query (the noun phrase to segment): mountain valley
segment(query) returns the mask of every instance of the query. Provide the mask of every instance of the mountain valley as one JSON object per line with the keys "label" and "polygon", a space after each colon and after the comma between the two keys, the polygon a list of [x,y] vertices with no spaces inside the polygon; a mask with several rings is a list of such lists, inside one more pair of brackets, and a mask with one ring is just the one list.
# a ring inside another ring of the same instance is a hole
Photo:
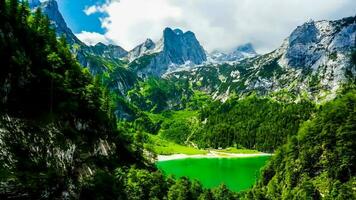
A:
{"label": "mountain valley", "polygon": [[[356,199],[355,140],[356,128],[356,16],[335,20],[309,21],[295,28],[276,50],[266,54],[257,53],[252,43],[241,44],[229,51],[206,51],[199,41],[199,36],[192,32],[168,27],[162,30],[162,37],[157,42],[149,38],[131,50],[126,50],[118,45],[101,43],[91,46],[79,40],[66,23],[55,0],[20,2],[13,0],[0,0],[0,55],[3,67],[0,79],[0,199],[217,199]],[[265,153],[271,156],[256,179],[255,183],[245,190],[233,192],[223,184],[215,188],[207,188],[198,181],[185,178],[173,178],[158,170],[155,164],[159,155],[208,155],[212,153],[234,153],[242,152]]]}

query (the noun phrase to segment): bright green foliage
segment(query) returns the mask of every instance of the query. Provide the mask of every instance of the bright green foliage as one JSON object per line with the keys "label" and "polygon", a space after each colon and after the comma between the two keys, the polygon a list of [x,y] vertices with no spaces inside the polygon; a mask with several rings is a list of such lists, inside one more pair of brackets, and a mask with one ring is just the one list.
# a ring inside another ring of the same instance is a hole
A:
{"label": "bright green foliage", "polygon": [[80,199],[113,199],[134,200],[151,199],[188,200],[202,199],[207,200],[222,200],[237,199],[236,194],[228,190],[225,186],[221,186],[215,190],[203,189],[200,183],[196,181],[191,181],[184,177],[175,180],[170,177],[165,177],[159,172],[153,172],[133,167],[128,168],[120,168],[116,169],[114,176],[103,172],[99,171],[90,179],[86,181],[81,194]]}
{"label": "bright green foliage", "polygon": [[194,134],[196,130],[199,125],[198,118],[198,111],[182,110],[180,111],[166,111],[160,114],[150,114],[150,116],[154,121],[156,123],[160,124],[159,135],[163,138],[174,142],[180,144],[184,144],[188,141],[192,134]]}
{"label": "bright green foliage", "polygon": [[[1,138],[0,171],[0,199],[16,198],[14,199],[60,199],[64,198],[77,199],[165,199],[169,196],[186,196],[190,199],[197,199],[202,191],[200,184],[186,179],[177,183],[172,179],[166,179],[150,164],[142,158],[143,144],[146,139],[139,127],[144,127],[150,132],[155,128],[150,123],[140,126],[147,116],[118,96],[112,96],[112,88],[106,88],[101,84],[111,85],[106,81],[111,79],[103,73],[94,78],[87,68],[82,68],[73,57],[68,48],[64,38],[57,40],[55,33],[50,27],[49,20],[42,15],[40,9],[31,15],[27,6],[15,0],[7,1],[0,0],[0,58],[1,62],[0,85],[0,134]],[[114,113],[117,105],[122,105],[122,109],[133,115],[132,119],[138,119],[132,123],[118,122],[119,125],[132,125],[129,130],[125,130],[126,126],[117,128]],[[115,70],[122,70],[106,64],[107,69],[115,75]],[[163,87],[162,91],[170,93],[171,89]],[[157,101],[153,87],[151,97]],[[188,190],[183,191],[178,189],[189,185]],[[121,132],[134,133],[129,137]],[[177,189],[170,190],[173,184]]]}
{"label": "bright green foliage", "polygon": [[213,196],[215,200],[232,200],[237,198],[233,196],[235,195],[230,191],[229,190],[225,185],[220,185],[219,187],[213,190]]}
{"label": "bright green foliage", "polygon": [[170,187],[168,193],[168,200],[183,200],[198,199],[201,195],[203,191],[202,187],[200,183],[196,181],[190,182],[187,178],[183,177],[174,182],[176,183]]}
{"label": "bright green foliage", "polygon": [[305,122],[299,130],[298,135],[293,137],[279,150],[265,169],[263,170],[261,179],[255,187],[247,194],[256,199],[346,199],[356,199],[356,194],[355,190],[356,162],[355,140],[356,136],[356,98],[355,91],[353,90],[339,98],[322,106],[320,110],[312,120]]}
{"label": "bright green foliage", "polygon": [[205,154],[208,152],[205,150],[201,150],[190,146],[177,144],[173,142],[165,140],[158,136],[153,135],[149,135],[148,139],[145,142],[145,148],[154,153],[160,155],[182,154],[191,155],[201,154]]}
{"label": "bright green foliage", "polygon": [[222,104],[215,102],[208,107],[201,110],[200,119],[204,125],[195,136],[192,140],[202,147],[214,147],[212,148],[236,146],[251,149],[256,149],[260,151],[271,152],[286,142],[288,137],[295,135],[299,127],[300,123],[308,119],[315,109],[313,104],[306,101],[302,101],[298,103],[281,103],[269,98],[262,98],[253,96],[242,99],[231,99]]}
{"label": "bright green foliage", "polygon": [[187,178],[181,178],[173,185],[169,188],[168,195],[168,200],[186,200],[190,199],[190,193],[189,195],[190,184],[191,184]]}
{"label": "bright green foliage", "polygon": [[213,200],[214,198],[212,192],[209,190],[204,190],[202,194],[201,192],[201,194],[198,198],[198,200]]}
{"label": "bright green foliage", "polygon": [[[112,113],[112,104],[110,95],[98,79],[94,79],[87,69],[81,68],[68,49],[64,39],[57,40],[55,33],[51,28],[49,20],[38,10],[31,14],[26,4],[20,3],[16,0],[0,1],[0,58],[1,62],[0,71],[0,126],[1,132],[0,179],[1,183],[0,194],[1,199],[13,198],[38,199],[44,198],[53,199],[61,198],[65,191],[73,197],[81,193],[82,179],[88,175],[85,170],[98,171],[95,186],[99,190],[108,194],[99,184],[112,181],[110,174],[117,166],[134,164],[143,165],[141,155],[131,153],[131,142],[125,138],[116,128],[116,120]],[[107,146],[111,147],[106,156],[97,152],[100,141],[109,141]],[[117,194],[113,190],[112,195]]]}
{"label": "bright green foliage", "polygon": [[128,170],[125,181],[125,191],[127,194],[127,198],[130,199],[134,200],[135,199],[139,200],[144,199],[162,199],[166,192],[167,188],[165,181],[161,173],[157,172],[153,172],[153,173],[146,170],[140,170],[132,168]]}
{"label": "bright green foliage", "polygon": [[[231,99],[225,103],[213,102],[209,96],[193,89],[208,91],[220,90],[224,91],[231,86],[235,92],[246,90],[245,78],[237,82],[223,81],[227,76],[218,77],[218,70],[224,74],[239,73],[242,78],[256,73],[254,68],[244,66],[244,61],[236,65],[209,66],[199,69],[204,76],[197,78],[198,82],[193,83],[188,80],[150,78],[140,83],[134,72],[147,66],[155,55],[145,56],[129,64],[123,61],[87,55],[86,60],[97,68],[83,69],[73,57],[68,48],[64,38],[58,40],[47,18],[38,10],[31,14],[27,4],[16,0],[0,1],[0,143],[0,199],[14,198],[41,199],[61,199],[66,194],[75,199],[237,199],[236,194],[232,193],[223,185],[213,190],[204,190],[199,183],[183,178],[176,180],[165,177],[142,157],[145,148],[159,154],[184,153],[189,154],[206,153],[206,151],[184,146],[178,144],[198,145],[202,147],[240,147],[272,152],[283,144],[288,143],[279,149],[263,172],[258,184],[243,197],[249,199],[355,199],[355,178],[356,98],[354,90],[334,101],[322,106],[315,115],[315,105],[303,100],[297,103],[279,102],[273,99],[253,96],[242,99]],[[278,77],[283,72],[281,67],[274,61],[262,67],[258,75],[265,78]],[[309,81],[310,86],[317,86],[318,78],[313,76]],[[355,64],[355,50],[351,54],[351,62]],[[116,116],[123,120],[117,123]],[[285,99],[286,94],[279,94]]]}
{"label": "bright green foliage", "polygon": [[191,90],[187,90],[188,86],[183,84],[174,83],[164,79],[152,78],[148,78],[146,81],[142,82],[134,89],[128,92],[128,96],[133,104],[139,108],[143,110],[152,112],[157,113],[167,109],[182,109],[188,101],[188,98],[193,95]]}

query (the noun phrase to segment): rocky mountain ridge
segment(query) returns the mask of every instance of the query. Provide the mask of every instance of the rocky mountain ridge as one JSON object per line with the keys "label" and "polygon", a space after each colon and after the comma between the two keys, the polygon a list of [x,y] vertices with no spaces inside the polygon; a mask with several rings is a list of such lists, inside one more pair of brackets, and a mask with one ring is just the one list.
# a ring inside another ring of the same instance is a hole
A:
{"label": "rocky mountain ridge", "polygon": [[215,50],[208,54],[208,62],[213,63],[221,64],[224,63],[232,63],[240,61],[244,59],[249,58],[255,57],[258,55],[255,50],[252,44],[250,43],[245,43],[247,44],[240,45],[235,48],[231,51],[227,52]]}
{"label": "rocky mountain ridge", "polygon": [[100,42],[93,46],[91,46],[91,48],[92,52],[96,55],[97,55],[101,56],[105,58],[116,59],[125,57],[128,53],[126,50],[119,46],[110,44],[108,45],[106,45]]}
{"label": "rocky mountain ridge", "polygon": [[81,65],[89,69],[90,72],[94,75],[102,74],[106,73],[110,75],[106,80],[108,87],[121,95],[133,86],[136,81],[133,72],[125,68],[127,63],[121,59],[129,53],[121,47],[116,45],[99,43],[93,46],[89,46],[79,40],[67,25],[60,11],[56,0],[48,0],[44,1],[36,0],[29,1],[30,8],[34,11],[39,7],[44,14],[47,15],[50,20],[52,25],[55,30],[58,37],[65,37],[70,47],[72,53]]}
{"label": "rocky mountain ridge", "polygon": [[127,51],[121,47],[116,45],[106,45],[102,43],[99,43],[93,46],[88,46],[78,39],[72,31],[67,25],[60,11],[59,12],[58,4],[56,0],[48,0],[44,1],[36,0],[30,0],[29,3],[31,9],[34,10],[40,8],[43,14],[47,15],[56,31],[56,33],[59,37],[64,36],[71,47],[72,52],[76,55],[79,61],[82,65],[86,66],[87,62],[85,60],[85,55],[89,55],[100,56],[105,58],[114,59],[119,59],[127,55]]}
{"label": "rocky mountain ridge", "polygon": [[30,8],[33,10],[40,8],[43,13],[44,14],[48,16],[54,29],[56,30],[56,34],[61,37],[62,36],[64,36],[69,44],[72,45],[77,44],[82,46],[86,45],[78,39],[67,25],[62,15],[59,10],[57,2],[54,0],[48,0],[44,1],[36,0],[30,0],[29,3]]}
{"label": "rocky mountain ridge", "polygon": [[137,71],[138,76],[143,78],[149,76],[161,76],[167,72],[173,69],[179,68],[185,65],[199,65],[203,63],[208,59],[203,48],[200,44],[196,37],[194,33],[190,31],[184,32],[179,29],[172,29],[167,27],[163,32],[163,36],[158,42],[154,43],[151,39],[147,39],[144,43],[140,44],[131,51],[129,53],[128,59],[134,64],[130,64],[136,72]]}
{"label": "rocky mountain ridge", "polygon": [[[135,84],[135,80],[144,79],[151,76],[162,77],[175,81],[189,81],[197,90],[201,90],[210,94],[216,99],[224,100],[234,94],[243,95],[252,91],[256,91],[261,94],[280,93],[287,93],[294,99],[303,96],[320,101],[332,98],[337,90],[344,84],[355,78],[355,67],[350,61],[355,48],[355,17],[352,17],[334,21],[310,21],[296,28],[278,49],[268,54],[258,56],[250,43],[237,47],[234,51],[227,53],[216,52],[207,55],[192,31],[183,32],[179,29],[166,28],[163,32],[163,37],[157,43],[149,39],[128,52],[119,46],[99,44],[92,46],[88,46],[79,41],[66,25],[58,10],[55,0],[49,0],[41,4],[44,11],[54,23],[57,33],[64,33],[72,47],[72,51],[82,65],[89,68],[93,74],[107,72],[114,75],[110,69],[114,66],[120,68],[111,81],[111,87],[119,91],[123,95]],[[31,0],[30,5],[39,5],[38,0]],[[129,83],[125,77],[131,77]]]}
{"label": "rocky mountain ridge", "polygon": [[336,91],[344,85],[355,81],[356,67],[352,60],[355,55],[355,47],[356,17],[350,17],[334,21],[314,21],[308,22],[296,28],[278,49],[268,54],[259,56],[254,58],[246,59],[234,64],[211,65],[210,64],[178,72],[172,73],[167,77],[174,81],[185,80],[189,81],[196,89],[202,90],[212,94],[214,98],[224,100],[234,94],[240,95],[247,94],[254,91],[260,94],[269,94],[273,93],[288,94],[288,98],[297,99],[303,96],[318,101],[322,101],[332,99],[335,95]]}
{"label": "rocky mountain ridge", "polygon": [[156,47],[156,44],[150,39],[148,37],[145,42],[140,44],[130,51],[128,53],[127,57],[130,62],[146,54],[154,53],[153,52]]}

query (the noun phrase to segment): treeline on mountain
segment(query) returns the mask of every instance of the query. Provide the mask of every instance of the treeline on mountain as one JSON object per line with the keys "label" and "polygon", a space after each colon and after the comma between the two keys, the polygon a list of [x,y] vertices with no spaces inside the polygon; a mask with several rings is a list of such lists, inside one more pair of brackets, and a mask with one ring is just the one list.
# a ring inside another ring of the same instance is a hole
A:
{"label": "treeline on mountain", "polygon": [[[285,143],[289,137],[296,134],[300,124],[306,120],[315,112],[316,108],[312,102],[302,99],[298,102],[282,101],[275,100],[271,97],[263,97],[253,94],[243,98],[231,98],[226,102],[214,101],[197,91],[190,89],[189,84],[183,84],[181,81],[173,82],[169,80],[153,78],[148,78],[147,80],[136,85],[135,89],[129,91],[128,95],[130,104],[138,110],[142,110],[146,112],[155,114],[155,119],[142,112],[134,120],[135,127],[145,132],[153,134],[161,133],[160,136],[175,143],[184,144],[192,142],[202,148],[224,148],[234,146],[241,148],[255,149],[261,151],[268,152],[272,152]],[[199,112],[199,116],[189,115],[195,113],[190,110]]]}
{"label": "treeline on mountain", "polygon": [[193,135],[192,140],[197,143],[199,147],[209,148],[224,148],[234,146],[242,148],[255,149],[265,152],[272,152],[282,145],[285,144],[288,138],[296,134],[299,127],[302,122],[308,119],[315,110],[315,105],[307,100],[302,100],[296,103],[279,102],[268,97],[259,97],[255,95],[250,96],[242,99],[231,98],[225,103],[216,102],[207,107],[201,109],[199,117],[202,124],[201,128]]}
{"label": "treeline on mountain", "polygon": [[170,109],[176,110],[185,108],[185,104],[188,104],[189,98],[193,95],[193,91],[189,89],[188,83],[175,83],[168,80],[150,77],[136,85],[134,89],[130,90],[127,95],[131,103],[135,105],[142,110],[157,113]]}
{"label": "treeline on mountain", "polygon": [[356,181],[356,140],[356,91],[352,90],[331,102],[324,104],[312,119],[304,123],[299,130],[297,135],[290,138],[287,144],[278,150],[266,167],[262,171],[261,178],[251,191],[249,191],[246,198],[251,199],[334,199],[342,200],[356,199],[355,185]]}
{"label": "treeline on mountain", "polygon": [[[108,173],[117,166],[133,164],[144,166],[143,159],[130,150],[133,144],[119,133],[116,127],[116,120],[110,109],[111,99],[106,89],[101,86],[99,80],[93,78],[87,69],[83,69],[72,56],[64,39],[58,41],[48,19],[42,15],[40,10],[31,13],[26,2],[21,3],[16,0],[6,1],[0,0],[0,58],[1,62],[0,85],[0,100],[1,155],[0,179],[2,183],[0,189],[1,198],[41,198],[45,194],[48,199],[60,196],[62,191],[78,193],[81,178],[89,171],[99,168],[105,169]],[[105,145],[111,151],[102,153],[103,149],[98,146]]]}
{"label": "treeline on mountain", "polygon": [[31,13],[26,3],[20,3],[16,0],[0,0],[0,58],[1,62],[0,85],[1,100],[0,105],[0,184],[0,199],[60,199],[64,198],[85,199],[206,199],[229,199],[236,195],[228,191],[226,187],[222,186],[214,190],[203,189],[199,183],[190,181],[185,178],[175,180],[171,178],[166,178],[142,157],[143,148],[139,138],[132,141],[119,131],[113,111],[114,104],[109,91],[101,85],[102,80],[92,77],[88,70],[80,66],[73,58],[63,38],[58,41],[48,19],[42,15],[40,10]]}

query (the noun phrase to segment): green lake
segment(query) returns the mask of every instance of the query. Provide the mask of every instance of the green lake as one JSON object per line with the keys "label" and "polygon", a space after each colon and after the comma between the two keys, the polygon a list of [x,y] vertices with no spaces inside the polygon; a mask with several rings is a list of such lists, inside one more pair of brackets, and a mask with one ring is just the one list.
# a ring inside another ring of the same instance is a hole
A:
{"label": "green lake", "polygon": [[177,178],[185,176],[192,180],[195,179],[200,181],[205,188],[213,188],[218,186],[223,183],[232,190],[238,192],[250,188],[255,182],[259,176],[260,169],[265,165],[270,156],[259,156],[257,157],[231,158],[192,158],[162,161],[156,163],[157,167],[166,175],[173,175]]}

